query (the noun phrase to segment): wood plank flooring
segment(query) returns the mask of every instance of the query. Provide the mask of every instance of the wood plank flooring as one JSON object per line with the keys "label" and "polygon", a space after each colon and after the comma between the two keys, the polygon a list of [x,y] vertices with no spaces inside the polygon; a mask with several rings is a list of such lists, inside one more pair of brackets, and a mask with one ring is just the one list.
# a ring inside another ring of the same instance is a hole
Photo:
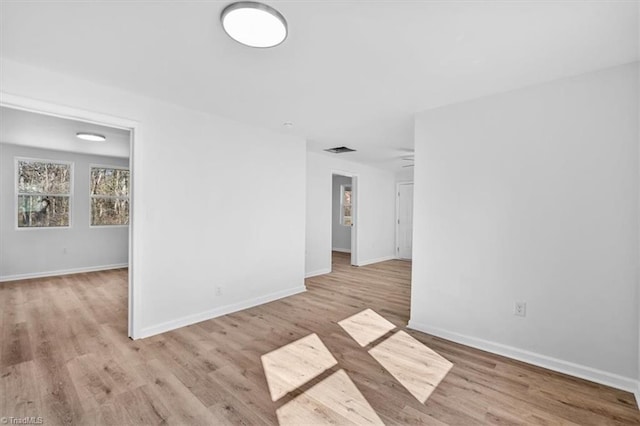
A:
{"label": "wood plank flooring", "polygon": [[409,316],[410,262],[390,261],[359,268],[349,267],[347,254],[334,253],[333,273],[306,280],[308,292],[139,341],[127,339],[127,271],[120,270],[20,281],[0,284],[0,417],[41,417],[46,425],[69,424],[246,424],[426,424],[430,425],[521,424],[577,424],[581,425],[640,424],[640,416],[632,394],[577,379],[405,329]]}

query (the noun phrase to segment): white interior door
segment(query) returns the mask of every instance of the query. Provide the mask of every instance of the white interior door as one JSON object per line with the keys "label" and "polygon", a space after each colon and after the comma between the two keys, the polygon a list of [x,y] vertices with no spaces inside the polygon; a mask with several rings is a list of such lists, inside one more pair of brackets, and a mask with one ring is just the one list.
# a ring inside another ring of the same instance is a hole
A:
{"label": "white interior door", "polygon": [[399,184],[397,195],[398,199],[397,206],[398,204],[397,231],[397,249],[398,257],[404,259],[412,259],[412,240],[413,218],[413,183],[407,183],[405,184]]}

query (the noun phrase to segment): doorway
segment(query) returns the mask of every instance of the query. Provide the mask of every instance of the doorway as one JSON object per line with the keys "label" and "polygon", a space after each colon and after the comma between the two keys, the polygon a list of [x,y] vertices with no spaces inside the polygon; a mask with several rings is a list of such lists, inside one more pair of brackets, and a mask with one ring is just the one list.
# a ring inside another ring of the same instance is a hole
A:
{"label": "doorway", "polygon": [[396,205],[396,213],[397,217],[396,224],[396,250],[398,258],[408,260],[412,259],[412,244],[413,222],[413,182],[402,182],[397,184]]}
{"label": "doorway", "polygon": [[331,251],[332,255],[338,253],[341,258],[348,259],[352,266],[357,266],[357,176],[348,173],[340,172],[334,172],[331,176]]}
{"label": "doorway", "polygon": [[[123,232],[124,259],[115,264],[105,265],[107,269],[127,267],[127,335],[132,338],[137,338],[135,315],[139,310],[139,299],[134,297],[134,261],[137,257],[134,244],[136,232],[133,224],[134,196],[136,184],[133,154],[138,123],[134,121],[13,95],[2,92],[0,106],[5,111],[26,119],[46,122],[53,126],[48,129],[48,136],[44,138],[39,136],[34,139],[49,142],[54,131],[59,133],[59,145],[43,146],[34,145],[30,147],[27,139],[17,144],[10,151],[28,149],[37,154],[25,156],[11,154],[17,167],[23,167],[28,173],[41,167],[59,166],[70,175],[68,193],[54,194],[61,207],[54,212],[50,207],[51,203],[31,199],[39,196],[51,199],[51,194],[20,194],[20,179],[10,179],[15,189],[15,201],[10,203],[19,214],[12,214],[12,220],[18,217],[15,230],[25,235],[35,235],[35,231],[23,230],[33,225],[37,228],[44,226],[68,227],[70,232],[56,232],[67,237],[57,251],[67,259],[58,270],[45,270],[41,276],[47,276],[79,272],[91,272],[92,264],[86,267],[69,264],[70,257],[93,257],[96,251],[82,251],[80,242],[72,249],[69,235],[90,229],[90,241],[94,241],[96,235],[105,234],[110,227],[116,232]],[[106,135],[112,141],[122,139],[121,155],[101,152],[92,148],[75,149],[80,141],[78,133]],[[76,156],[86,156],[89,162],[81,164],[80,160],[61,161],[65,151]],[[82,185],[82,193],[76,183],[76,175],[86,181]],[[62,136],[72,131],[70,138],[65,143]],[[111,159],[107,162],[94,159],[102,156]],[[112,187],[119,193],[113,195],[107,190]],[[66,199],[68,199],[69,213],[65,212]],[[11,166],[11,175],[17,175],[17,171]],[[113,181],[114,185],[104,185],[105,181]],[[52,231],[42,231],[44,236]],[[126,215],[126,223],[120,223]],[[101,185],[92,185],[99,180]],[[39,151],[48,149],[49,153]],[[123,184],[126,180],[126,192]],[[83,211],[76,210],[81,206]]]}

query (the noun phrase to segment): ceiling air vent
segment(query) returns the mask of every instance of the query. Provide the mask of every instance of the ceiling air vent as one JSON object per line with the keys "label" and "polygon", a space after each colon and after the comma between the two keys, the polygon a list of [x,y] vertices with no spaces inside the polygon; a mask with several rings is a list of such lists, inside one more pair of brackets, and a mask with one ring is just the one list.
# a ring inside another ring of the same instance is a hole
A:
{"label": "ceiling air vent", "polygon": [[353,152],[356,150],[343,146],[340,147],[336,147],[328,149],[325,149],[325,151],[338,154],[340,153]]}

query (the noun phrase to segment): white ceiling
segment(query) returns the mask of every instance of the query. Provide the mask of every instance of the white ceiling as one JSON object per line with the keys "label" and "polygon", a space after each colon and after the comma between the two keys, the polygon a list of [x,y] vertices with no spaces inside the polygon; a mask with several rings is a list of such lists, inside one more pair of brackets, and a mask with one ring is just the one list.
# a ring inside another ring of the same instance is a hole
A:
{"label": "white ceiling", "polygon": [[413,147],[413,112],[494,93],[639,60],[638,1],[316,1],[268,1],[288,19],[289,36],[283,44],[273,49],[253,49],[237,44],[224,33],[219,22],[219,13],[230,1],[131,1],[1,2],[0,51],[3,57],[72,74],[248,123],[283,131],[282,122],[293,121],[294,128],[286,131],[308,138],[312,151],[345,144],[359,151],[341,156],[397,170],[407,161],[391,160],[406,155]]}
{"label": "white ceiling", "polygon": [[[129,131],[46,115],[14,109],[0,107],[0,142],[33,147],[63,151],[124,158],[129,158]],[[107,138],[105,142],[93,142],[81,140],[76,137],[77,132],[85,132],[101,134]]]}

